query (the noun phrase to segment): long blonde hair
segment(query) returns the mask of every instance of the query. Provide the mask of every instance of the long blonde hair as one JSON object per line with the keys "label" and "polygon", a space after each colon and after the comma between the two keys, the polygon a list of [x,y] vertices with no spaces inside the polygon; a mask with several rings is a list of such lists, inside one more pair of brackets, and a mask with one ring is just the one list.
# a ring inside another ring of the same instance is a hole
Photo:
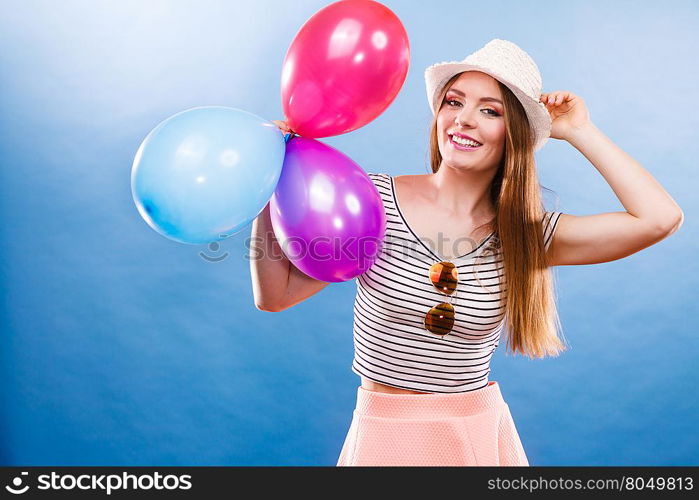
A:
{"label": "long blonde hair", "polygon": [[[567,349],[558,336],[558,331],[561,326],[556,307],[554,277],[551,268],[547,267],[543,235],[542,220],[545,210],[542,200],[534,156],[534,140],[525,111],[516,96],[503,84],[496,80],[503,96],[506,131],[504,156],[490,187],[491,200],[496,212],[495,219],[479,227],[488,226],[491,232],[495,232],[488,249],[499,243],[502,256],[507,290],[506,294],[505,329],[508,333],[507,350],[534,358],[541,358],[547,355],[555,356]],[[461,73],[449,80],[441,90],[438,101],[439,105],[430,126],[430,160],[432,172],[436,173],[440,167],[442,159],[438,144],[437,118],[448,89]]]}

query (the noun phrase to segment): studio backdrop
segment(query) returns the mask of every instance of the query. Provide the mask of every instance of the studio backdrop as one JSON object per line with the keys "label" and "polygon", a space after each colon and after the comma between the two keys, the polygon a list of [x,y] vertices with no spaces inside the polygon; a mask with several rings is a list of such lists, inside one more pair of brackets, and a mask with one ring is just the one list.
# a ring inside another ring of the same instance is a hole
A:
{"label": "studio backdrop", "polygon": [[[252,294],[249,254],[251,223],[217,243],[184,244],[165,238],[146,223],[133,202],[130,175],[138,147],[153,127],[178,112],[203,105],[241,108],[267,120],[284,120],[280,96],[282,63],[292,39],[307,20],[330,1],[74,1],[3,0],[0,4],[0,157],[2,332],[0,336],[0,464],[9,465],[335,465],[351,419],[359,378],[351,371],[353,306],[357,278],[332,284],[294,307],[276,313],[257,310]],[[429,109],[425,94],[423,70],[434,62],[460,60],[495,37],[514,41],[537,60],[545,93],[565,88],[584,98],[595,124],[658,179],[685,212],[683,229],[660,243],[621,260],[596,265],[554,267],[558,305],[568,351],[558,357],[535,360],[506,354],[504,342],[494,355],[490,379],[499,381],[532,465],[699,465],[697,300],[699,296],[697,202],[699,106],[694,98],[699,81],[695,50],[698,45],[699,3],[675,0],[660,10],[653,2],[547,1],[434,2],[383,0],[405,26],[410,42],[410,67],[400,93],[382,114],[355,131],[318,140],[343,152],[366,171],[400,175],[429,173]],[[613,192],[590,162],[566,142],[552,139],[535,155],[546,208],[576,215],[624,210]]]}

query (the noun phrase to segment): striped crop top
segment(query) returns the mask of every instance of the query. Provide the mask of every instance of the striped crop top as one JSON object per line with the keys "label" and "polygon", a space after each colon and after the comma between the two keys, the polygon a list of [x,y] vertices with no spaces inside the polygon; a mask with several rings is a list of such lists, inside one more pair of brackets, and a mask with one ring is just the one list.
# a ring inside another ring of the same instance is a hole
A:
{"label": "striped crop top", "polygon": [[[386,173],[369,173],[382,198],[387,220],[384,242],[378,257],[371,267],[356,279],[357,286],[354,307],[353,341],[354,345],[353,372],[376,382],[395,387],[429,393],[452,393],[476,390],[487,386],[491,357],[498,346],[504,322],[505,306],[499,283],[503,268],[500,253],[492,234],[470,252],[452,259],[442,259],[416,235],[407,223],[396,200],[394,179]],[[447,301],[455,305],[454,329],[442,338],[425,329],[424,320],[426,312],[447,298],[430,283],[427,272],[431,265],[442,260],[453,262],[458,270],[457,292]],[[544,212],[543,227],[545,248],[549,247],[561,212]]]}

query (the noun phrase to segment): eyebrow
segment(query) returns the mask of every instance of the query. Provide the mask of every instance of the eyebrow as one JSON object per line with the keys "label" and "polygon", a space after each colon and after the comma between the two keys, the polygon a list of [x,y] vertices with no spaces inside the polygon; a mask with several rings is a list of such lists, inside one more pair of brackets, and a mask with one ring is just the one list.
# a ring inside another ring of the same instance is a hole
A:
{"label": "eyebrow", "polygon": [[[484,97],[479,100],[479,101],[483,102],[488,101],[497,102],[501,104],[501,105],[504,104],[500,100],[493,97]],[[465,97],[465,94],[459,90],[451,88],[447,92],[452,92],[462,96],[463,97]]]}

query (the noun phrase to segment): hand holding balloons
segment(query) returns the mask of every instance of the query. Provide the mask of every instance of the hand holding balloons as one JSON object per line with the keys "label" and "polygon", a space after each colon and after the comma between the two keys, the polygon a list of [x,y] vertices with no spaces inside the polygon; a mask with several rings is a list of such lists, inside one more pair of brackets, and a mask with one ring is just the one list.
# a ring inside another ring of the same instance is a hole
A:
{"label": "hand holding balloons", "polygon": [[297,134],[291,128],[288,124],[287,121],[277,120],[270,120],[285,134],[289,133],[292,134]]}
{"label": "hand holding balloons", "polygon": [[273,122],[280,130],[284,135],[285,141],[286,142],[287,142],[289,138],[297,134],[291,129],[286,121],[276,120],[272,120],[272,124]]}
{"label": "hand holding balloons", "polygon": [[239,231],[261,212],[269,201],[273,228],[287,257],[304,273],[323,282],[347,281],[369,269],[379,254],[387,224],[380,195],[364,170],[344,154],[314,139],[355,131],[377,117],[394,101],[408,73],[410,51],[406,30],[392,10],[373,0],[340,0],[320,10],[303,25],[290,45],[283,64],[281,90],[285,120],[270,122],[241,109],[216,106],[194,108],[176,114],[159,124],[143,141],[133,162],[131,182],[133,198],[142,217],[158,232],[176,241],[195,244],[209,243]]}

